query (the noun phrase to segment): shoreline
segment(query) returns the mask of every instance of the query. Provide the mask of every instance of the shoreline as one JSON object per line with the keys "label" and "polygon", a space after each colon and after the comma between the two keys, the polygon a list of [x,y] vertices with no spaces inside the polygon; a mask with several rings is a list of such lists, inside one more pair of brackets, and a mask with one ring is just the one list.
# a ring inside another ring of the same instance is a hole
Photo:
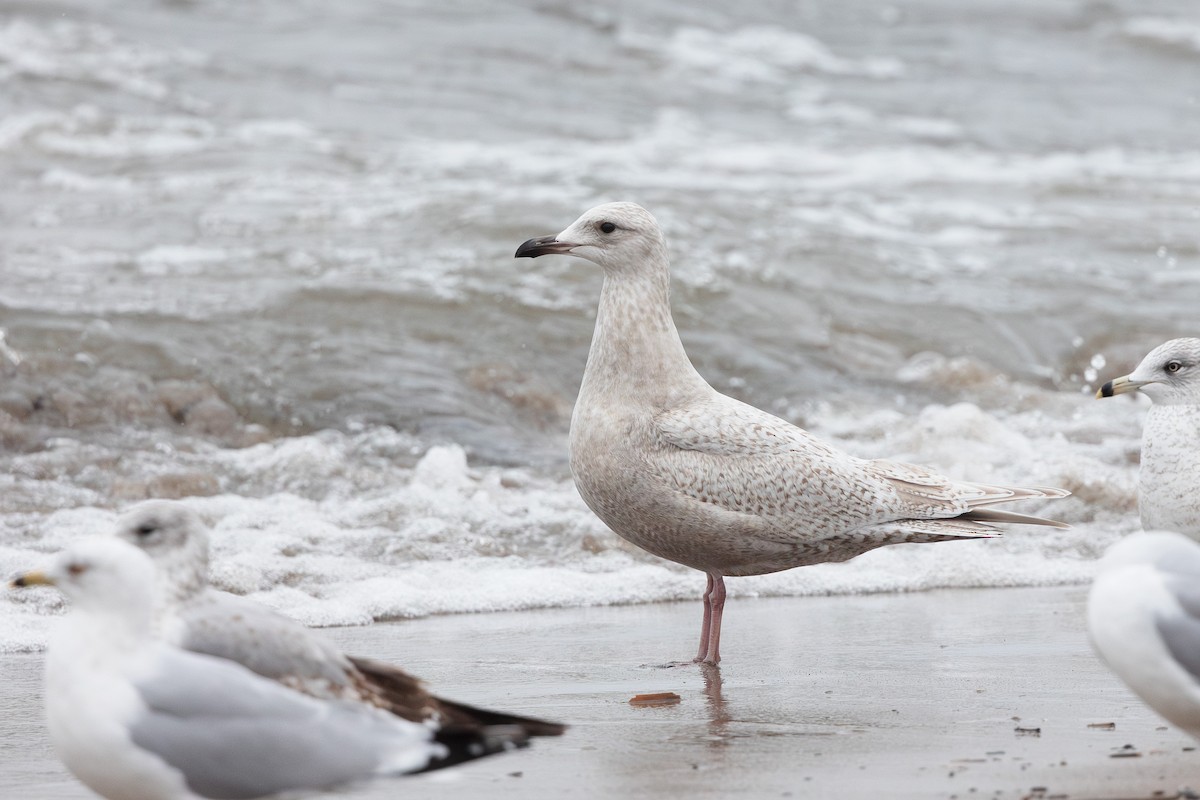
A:
{"label": "shoreline", "polygon": [[[795,598],[738,599],[727,606],[722,669],[661,665],[693,654],[700,602],[461,615],[326,630],[348,652],[396,661],[449,699],[567,722],[572,728],[560,739],[537,739],[529,750],[474,762],[465,767],[358,787],[336,796],[377,800],[403,792],[456,797],[706,797],[1105,798],[1175,797],[1182,786],[1200,786],[1200,754],[1189,736],[1168,726],[1134,697],[1093,655],[1087,641],[1083,615],[1087,586],[954,590],[917,593]],[[41,798],[82,798],[92,796],[64,772],[50,750],[41,716],[41,655],[23,654],[0,657],[0,739],[8,744],[0,794]],[[675,706],[630,706],[633,695],[673,691],[682,698]]]}

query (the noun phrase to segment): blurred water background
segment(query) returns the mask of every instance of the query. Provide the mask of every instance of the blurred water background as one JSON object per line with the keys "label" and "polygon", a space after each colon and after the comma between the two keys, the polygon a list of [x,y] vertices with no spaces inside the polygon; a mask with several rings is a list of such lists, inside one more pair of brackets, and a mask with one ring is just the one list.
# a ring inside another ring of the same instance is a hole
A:
{"label": "blurred water background", "polygon": [[[349,624],[446,612],[698,597],[699,577],[625,546],[590,514],[576,495],[565,462],[567,426],[591,334],[600,274],[576,259],[512,260],[521,240],[561,230],[592,204],[633,199],[657,215],[673,248],[675,317],[697,368],[719,389],[777,413],[863,457],[901,457],[973,480],[1066,486],[1075,497],[1037,510],[1073,523],[1071,531],[1014,531],[1002,541],[880,550],[852,562],[733,582],[732,594],[799,594],[1084,581],[1100,550],[1136,527],[1136,463],[1143,402],[1091,400],[1098,382],[1122,373],[1164,338],[1194,334],[1200,275],[1200,18],[1185,0],[824,2],[643,0],[596,5],[559,1],[43,0],[0,6],[0,570],[28,567],[75,536],[106,530],[119,510],[144,497],[182,497],[216,527],[216,582],[317,624]],[[52,592],[3,598],[0,652],[40,647]]]}

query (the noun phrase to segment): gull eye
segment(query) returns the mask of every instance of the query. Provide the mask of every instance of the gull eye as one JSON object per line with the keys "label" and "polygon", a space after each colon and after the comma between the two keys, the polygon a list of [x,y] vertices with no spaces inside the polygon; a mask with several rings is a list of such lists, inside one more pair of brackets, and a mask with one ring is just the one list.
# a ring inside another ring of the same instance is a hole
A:
{"label": "gull eye", "polygon": [[1165,364],[1165,371],[1171,374],[1176,373],[1182,369],[1183,365],[1179,360],[1171,360]]}
{"label": "gull eye", "polygon": [[140,538],[146,538],[158,531],[158,526],[152,523],[146,523],[137,527],[135,530],[136,535]]}
{"label": "gull eye", "polygon": [[599,228],[603,233],[607,234],[611,233],[615,230],[617,226],[611,222],[605,221],[600,224]]}
{"label": "gull eye", "polygon": [[86,565],[78,563],[71,563],[67,568],[67,572],[72,576],[78,576],[85,572],[87,569]]}

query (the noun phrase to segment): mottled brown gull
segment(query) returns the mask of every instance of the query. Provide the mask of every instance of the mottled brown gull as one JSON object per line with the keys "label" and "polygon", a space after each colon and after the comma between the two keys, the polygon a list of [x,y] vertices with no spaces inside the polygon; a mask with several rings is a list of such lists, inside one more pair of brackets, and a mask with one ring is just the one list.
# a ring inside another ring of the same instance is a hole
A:
{"label": "mottled brown gull", "polygon": [[842,453],[784,420],[715,391],[696,371],[685,354],[669,306],[669,262],[665,240],[654,217],[633,203],[611,203],[591,209],[560,234],[528,240],[517,249],[516,258],[568,253],[602,266],[604,280],[591,349],[570,426],[570,463],[578,490],[591,509],[620,536],[658,556],[704,571],[708,577],[697,662],[718,663],[726,576],[748,576],[826,562],[843,561],[884,545],[990,537],[998,534],[992,523],[1004,522],[1064,526],[1056,522],[987,508],[995,504],[1030,498],[1059,498],[1069,493],[1057,489],[1000,487],[955,481],[918,466],[883,460],[867,461]]}
{"label": "mottled brown gull", "polygon": [[[209,584],[209,537],[207,527],[191,509],[178,502],[155,500],[137,505],[118,520],[115,535],[147,553],[158,571],[152,622],[165,641],[186,650],[232,660],[260,675],[313,697],[380,708],[407,720],[425,723],[464,738],[478,737],[485,730],[504,725],[522,740],[529,736],[558,736],[566,729],[562,724],[479,708],[436,696],[418,679],[393,664],[344,654],[329,638],[252,600],[218,590]],[[503,745],[495,735],[486,741]]]}
{"label": "mottled brown gull", "polygon": [[1200,540],[1200,493],[1196,490],[1200,482],[1200,338],[1181,338],[1165,342],[1147,354],[1132,373],[1105,383],[1097,393],[1098,398],[1139,391],[1154,401],[1147,415],[1143,432],[1139,481],[1139,509],[1143,529],[1176,531]]}

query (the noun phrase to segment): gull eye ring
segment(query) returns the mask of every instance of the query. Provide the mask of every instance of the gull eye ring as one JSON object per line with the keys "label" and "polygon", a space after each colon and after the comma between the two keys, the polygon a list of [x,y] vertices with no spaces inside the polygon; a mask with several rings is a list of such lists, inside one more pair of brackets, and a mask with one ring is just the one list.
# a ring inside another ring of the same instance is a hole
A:
{"label": "gull eye ring", "polygon": [[1170,374],[1178,373],[1182,368],[1182,363],[1177,360],[1173,360],[1166,363],[1165,370]]}

